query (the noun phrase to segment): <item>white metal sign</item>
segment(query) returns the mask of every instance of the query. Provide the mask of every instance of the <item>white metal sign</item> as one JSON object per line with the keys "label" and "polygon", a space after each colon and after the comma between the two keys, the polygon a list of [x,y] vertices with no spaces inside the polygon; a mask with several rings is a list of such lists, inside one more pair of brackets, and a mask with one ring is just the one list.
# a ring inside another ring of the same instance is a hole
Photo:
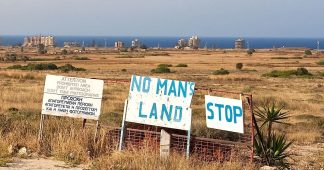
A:
{"label": "white metal sign", "polygon": [[42,114],[60,116],[65,116],[78,118],[98,120],[100,114],[104,80],[87,79],[83,78],[48,75],[46,77],[44,92],[42,108]]}
{"label": "white metal sign", "polygon": [[133,75],[131,82],[126,115],[126,121],[138,123],[158,126],[171,128],[185,130],[189,130],[191,123],[191,110],[190,106],[192,98],[194,91],[195,83],[191,82],[172,80]]}
{"label": "white metal sign", "polygon": [[240,100],[218,97],[206,95],[205,98],[206,117],[207,127],[217,129],[228,131],[236,132],[240,133],[244,133],[244,120],[243,122],[244,113],[241,100]]}

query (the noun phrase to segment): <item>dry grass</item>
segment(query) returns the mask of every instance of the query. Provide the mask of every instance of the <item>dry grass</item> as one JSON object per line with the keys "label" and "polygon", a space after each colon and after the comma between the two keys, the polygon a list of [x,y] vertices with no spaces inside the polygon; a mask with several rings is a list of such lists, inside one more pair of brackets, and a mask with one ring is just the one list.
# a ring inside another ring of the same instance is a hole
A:
{"label": "dry grass", "polygon": [[[81,130],[81,120],[77,119],[49,117],[46,121],[45,128],[46,133],[44,142],[40,148],[37,142],[37,137],[40,114],[44,80],[46,74],[57,74],[71,76],[106,79],[110,78],[129,79],[132,74],[147,75],[158,77],[183,80],[196,82],[196,86],[213,88],[223,90],[253,93],[255,105],[262,104],[265,100],[274,99],[279,103],[286,105],[292,117],[288,121],[293,125],[287,128],[277,129],[286,132],[289,138],[300,144],[309,144],[322,141],[324,128],[322,123],[313,124],[314,119],[310,120],[306,117],[298,117],[298,115],[316,115],[316,119],[322,120],[324,116],[324,77],[314,76],[310,78],[267,78],[260,75],[273,70],[287,70],[305,67],[312,73],[323,72],[323,67],[316,64],[317,58],[306,58],[300,59],[295,57],[303,53],[302,51],[286,51],[284,56],[290,60],[274,58],[278,56],[277,52],[266,51],[258,52],[249,57],[245,52],[231,51],[225,52],[221,51],[182,51],[171,50],[163,52],[169,55],[153,56],[148,54],[143,58],[115,58],[120,55],[115,52],[108,52],[94,53],[79,55],[92,59],[85,61],[72,59],[68,55],[66,59],[49,61],[58,65],[71,64],[88,70],[84,72],[63,73],[54,71],[22,71],[6,70],[5,68],[14,64],[25,64],[20,62],[14,63],[0,63],[0,161],[11,157],[5,154],[8,146],[12,144],[27,146],[30,152],[36,152],[42,155],[55,157],[74,164],[91,162],[95,159],[94,168],[108,167],[112,169],[225,169],[231,169],[253,168],[253,166],[230,162],[222,164],[216,163],[203,163],[193,160],[189,161],[178,155],[174,155],[166,160],[160,159],[158,155],[147,154],[141,151],[131,152],[112,152],[107,149],[104,141],[105,135],[102,130],[98,143],[93,143],[93,129]],[[103,125],[114,126],[120,126],[124,103],[128,95],[129,83],[119,84],[113,84],[107,83],[104,88],[103,109],[100,120]],[[205,127],[204,103],[203,94],[196,94],[193,101],[193,134],[210,137],[218,134],[214,131]],[[185,63],[190,67],[172,67],[173,74],[153,74],[149,71],[162,63],[170,63],[171,60],[173,65]],[[229,70],[230,75],[212,75],[213,71],[222,68]],[[235,66],[238,62],[243,63],[243,71],[236,70]],[[56,54],[51,56],[36,56],[40,58],[56,58]],[[9,112],[9,108],[17,108],[19,112]],[[26,51],[32,56],[36,53]],[[236,98],[239,96],[226,96]],[[120,71],[124,68],[128,71]]]}

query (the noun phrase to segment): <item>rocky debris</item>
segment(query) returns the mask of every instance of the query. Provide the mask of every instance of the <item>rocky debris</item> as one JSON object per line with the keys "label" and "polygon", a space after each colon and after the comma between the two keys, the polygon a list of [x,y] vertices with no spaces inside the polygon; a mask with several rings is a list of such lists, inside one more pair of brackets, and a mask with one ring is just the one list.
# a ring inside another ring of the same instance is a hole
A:
{"label": "rocky debris", "polygon": [[278,170],[278,168],[276,167],[266,166],[264,166],[259,169],[261,170]]}
{"label": "rocky debris", "polygon": [[8,148],[8,150],[7,148],[9,154],[11,155],[15,155],[19,156],[24,157],[28,156],[28,152],[27,147],[16,144],[11,144]]}
{"label": "rocky debris", "polygon": [[22,157],[26,157],[28,155],[27,150],[27,148],[25,147],[21,147],[23,148],[20,148],[18,152],[18,156]]}

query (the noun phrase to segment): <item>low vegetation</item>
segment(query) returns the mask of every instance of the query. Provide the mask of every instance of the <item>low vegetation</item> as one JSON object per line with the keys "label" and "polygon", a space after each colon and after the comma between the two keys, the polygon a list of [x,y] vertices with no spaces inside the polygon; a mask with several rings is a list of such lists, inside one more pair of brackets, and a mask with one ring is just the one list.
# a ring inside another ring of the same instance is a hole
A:
{"label": "low vegetation", "polygon": [[151,70],[152,73],[171,73],[171,69],[168,67],[172,67],[172,65],[170,64],[159,64],[157,67],[157,68]]}
{"label": "low vegetation", "polygon": [[90,60],[90,58],[83,56],[74,56],[73,59],[76,60]]}
{"label": "low vegetation", "polygon": [[304,54],[305,52],[305,55],[312,55],[312,54],[311,50],[305,50]]}
{"label": "low vegetation", "polygon": [[181,63],[179,64],[178,64],[174,67],[188,67],[188,65],[186,64]]}
{"label": "low vegetation", "polygon": [[236,69],[241,70],[243,68],[243,64],[241,63],[236,63]]}
{"label": "low vegetation", "polygon": [[223,68],[220,69],[213,72],[214,75],[228,75],[229,73],[229,71]]}
{"label": "low vegetation", "polygon": [[10,53],[12,54],[6,54],[5,56],[1,57],[0,56],[0,61],[4,61],[7,62],[5,61],[13,62],[18,61],[22,61],[26,62],[26,61],[30,60],[30,57],[23,55],[18,55],[14,53]]}
{"label": "low vegetation", "polygon": [[303,59],[303,57],[299,57],[295,56],[297,57],[271,57],[271,59]]}
{"label": "low vegetation", "polygon": [[60,70],[64,72],[75,71],[85,71],[85,69],[84,68],[80,68],[74,67],[74,66],[70,64],[66,64],[62,66],[58,67],[58,66],[52,63],[42,63],[40,64],[33,64],[21,65],[17,65],[9,66],[7,69],[25,70],[30,70],[28,71],[37,70]]}
{"label": "low vegetation", "polygon": [[248,49],[247,52],[248,55],[252,55],[255,51],[255,49]]}
{"label": "low vegetation", "polygon": [[160,64],[156,67],[172,67],[172,64]]}
{"label": "low vegetation", "polygon": [[319,65],[324,65],[324,60],[321,60],[316,63]]}
{"label": "low vegetation", "polygon": [[301,67],[302,68],[297,68],[297,70],[285,70],[281,71],[277,70],[274,70],[269,73],[262,74],[264,75],[262,76],[269,77],[280,77],[285,78],[293,76],[312,76],[312,74],[308,72],[309,71],[305,68]]}

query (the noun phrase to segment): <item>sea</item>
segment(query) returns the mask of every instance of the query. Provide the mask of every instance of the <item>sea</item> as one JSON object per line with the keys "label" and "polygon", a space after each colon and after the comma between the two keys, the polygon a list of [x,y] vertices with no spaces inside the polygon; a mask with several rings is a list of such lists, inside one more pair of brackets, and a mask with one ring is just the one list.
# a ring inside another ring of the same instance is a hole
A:
{"label": "sea", "polygon": [[[177,41],[181,38],[187,39],[188,41],[189,37],[145,37],[137,36],[139,37],[131,36],[54,36],[56,46],[63,47],[64,42],[76,42],[82,45],[83,43],[86,47],[95,44],[99,47],[113,47],[115,41],[122,41],[126,46],[130,46],[132,39],[138,38],[140,42],[148,47],[152,48],[156,47],[165,48],[172,48],[176,45]],[[292,48],[297,47],[306,48],[317,49],[319,44],[319,48],[322,49],[324,48],[324,38],[263,38],[243,37],[246,42],[246,47],[249,48],[259,49],[266,48],[283,48],[281,47]],[[200,49],[205,47],[210,48],[234,48],[234,41],[239,37],[200,37]],[[25,36],[0,36],[0,46],[12,46],[22,44]]]}

